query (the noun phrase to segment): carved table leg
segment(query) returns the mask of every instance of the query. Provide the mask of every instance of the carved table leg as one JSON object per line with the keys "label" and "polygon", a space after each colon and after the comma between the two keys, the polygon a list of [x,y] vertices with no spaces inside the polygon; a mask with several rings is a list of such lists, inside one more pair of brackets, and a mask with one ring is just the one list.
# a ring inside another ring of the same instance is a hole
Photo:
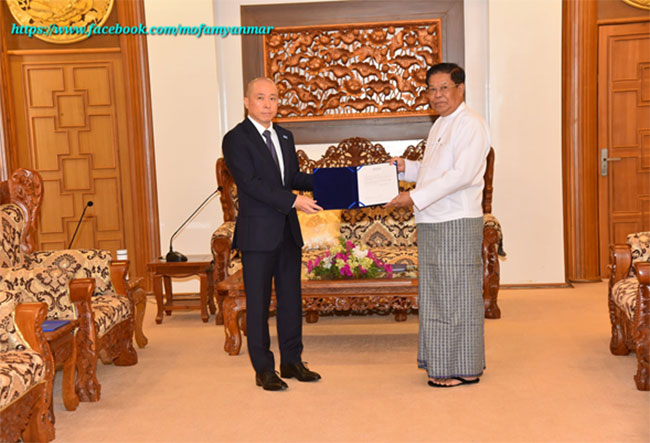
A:
{"label": "carved table leg", "polygon": [[219,291],[215,291],[215,295],[217,307],[215,322],[216,325],[223,325],[224,323],[223,305],[223,301],[226,297],[227,293]]}
{"label": "carved table leg", "polygon": [[[164,302],[165,307],[169,307],[173,306],[173,298],[172,285],[172,281],[170,276],[163,276],[164,288],[165,300],[165,304]],[[172,313],[171,309],[165,309],[165,314],[170,317]]]}
{"label": "carved table leg", "polygon": [[75,375],[77,355],[76,337],[72,337],[71,354],[64,363],[62,385],[62,392],[64,407],[69,411],[75,411],[79,403],[79,398],[77,395],[75,388]]}
{"label": "carved table leg", "polygon": [[223,302],[225,338],[224,350],[230,355],[238,355],[241,347],[241,332],[239,326],[238,317],[240,312],[245,306],[245,297],[226,297]]}
{"label": "carved table leg", "polygon": [[200,273],[200,307],[202,322],[207,323],[209,319],[208,310],[208,281],[206,273]]}
{"label": "carved table leg", "polygon": [[133,291],[134,317],[135,329],[134,334],[136,343],[139,348],[143,348],[147,345],[148,341],[147,337],[143,334],[143,324],[146,307],[146,293],[143,288],[138,288]]}
{"label": "carved table leg", "polygon": [[163,307],[162,280],[162,276],[156,274],[153,279],[153,284],[154,294],[156,298],[157,310],[156,318],[155,320],[157,324],[161,324],[163,320]]}
{"label": "carved table leg", "polygon": [[208,305],[210,314],[215,314],[216,312],[215,299],[214,301],[215,295],[214,278],[213,274],[214,274],[212,267],[209,267],[206,272],[207,276],[207,293]]}
{"label": "carved table leg", "polygon": [[305,315],[306,317],[306,322],[309,323],[315,323],[317,322],[319,318],[319,314],[318,311],[307,311]]}

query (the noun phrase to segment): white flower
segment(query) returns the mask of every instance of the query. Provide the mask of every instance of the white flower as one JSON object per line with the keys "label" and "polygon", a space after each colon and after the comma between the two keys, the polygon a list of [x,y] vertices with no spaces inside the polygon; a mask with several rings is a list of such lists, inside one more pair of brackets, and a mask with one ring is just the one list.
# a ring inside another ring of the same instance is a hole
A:
{"label": "white flower", "polygon": [[367,250],[362,249],[358,248],[355,248],[351,251],[355,258],[356,258],[359,260],[363,259],[363,258],[367,257]]}

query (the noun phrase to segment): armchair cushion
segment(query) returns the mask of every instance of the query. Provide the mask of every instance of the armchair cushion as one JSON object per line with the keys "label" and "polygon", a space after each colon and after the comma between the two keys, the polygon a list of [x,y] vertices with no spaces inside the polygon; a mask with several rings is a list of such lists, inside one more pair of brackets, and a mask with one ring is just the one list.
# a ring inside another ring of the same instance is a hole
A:
{"label": "armchair cushion", "polygon": [[48,319],[76,319],[76,313],[69,297],[69,283],[74,273],[75,266],[68,267],[62,266],[41,266],[35,265],[30,268],[20,267],[4,268],[0,274],[0,290],[21,291],[23,302],[45,302],[48,306]]}
{"label": "armchair cushion", "polygon": [[641,232],[630,234],[627,237],[626,241],[630,246],[632,257],[632,262],[650,262],[650,231],[646,232]]}
{"label": "armchair cushion", "polygon": [[42,356],[31,349],[18,330],[15,323],[14,316],[15,309],[19,301],[19,296],[13,293],[5,291],[0,291],[0,410],[7,406],[43,379],[45,375],[45,362]]}
{"label": "armchair cushion", "polygon": [[631,321],[634,317],[634,313],[636,308],[637,296],[639,292],[639,280],[633,276],[621,280],[615,283],[612,287],[612,298],[614,302],[627,316]]}
{"label": "armchair cushion", "polygon": [[96,332],[98,339],[103,336],[114,326],[132,316],[132,307],[127,297],[114,294],[92,296],[91,303],[95,318],[94,322],[96,327]]}
{"label": "armchair cushion", "polygon": [[0,353],[0,409],[2,409],[21,396],[35,385],[43,380],[45,372],[45,363],[42,356],[35,351],[27,350],[19,350],[7,351]]}
{"label": "armchair cushion", "polygon": [[341,215],[341,235],[348,240],[358,243],[370,248],[394,246],[403,247],[415,245],[417,241],[416,229],[413,217],[413,210],[405,208],[386,209],[380,206],[373,206],[360,209],[344,210]]}
{"label": "armchair cushion", "polygon": [[307,214],[298,210],[298,217],[304,242],[304,246],[306,250],[324,248],[328,248],[337,244],[340,236],[341,210],[329,210],[311,214]]}
{"label": "armchair cushion", "polygon": [[110,277],[110,263],[112,260],[112,254],[108,250],[88,249],[70,249],[66,250],[40,251],[25,256],[25,265],[29,268],[38,265],[45,267],[52,267],[57,268],[66,273],[71,272],[73,278],[95,278],[96,284],[95,296],[114,292],[114,288]]}
{"label": "armchair cushion", "polygon": [[497,231],[498,237],[498,255],[502,257],[506,257],[506,254],[503,248],[503,235],[501,226],[497,218],[492,214],[483,214],[484,222],[484,227],[493,227]]}
{"label": "armchair cushion", "polygon": [[2,231],[0,234],[0,267],[7,268],[5,267],[21,266],[23,255],[20,246],[22,233],[24,229],[25,222],[22,210],[16,204],[5,204],[0,206],[0,222]]}

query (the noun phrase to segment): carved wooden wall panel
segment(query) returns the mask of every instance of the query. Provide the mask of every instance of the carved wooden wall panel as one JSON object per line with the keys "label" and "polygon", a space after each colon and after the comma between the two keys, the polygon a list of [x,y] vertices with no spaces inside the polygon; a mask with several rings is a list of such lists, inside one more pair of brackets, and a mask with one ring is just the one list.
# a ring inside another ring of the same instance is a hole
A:
{"label": "carved wooden wall panel", "polygon": [[277,121],[294,121],[430,115],[427,98],[424,94],[426,87],[426,70],[432,65],[441,61],[442,48],[441,19],[419,21],[406,21],[390,23],[358,24],[276,28],[264,38],[265,74],[277,83],[280,95]]}
{"label": "carved wooden wall panel", "polygon": [[[300,30],[303,36],[294,53],[287,61],[298,65],[282,68],[290,75],[299,75],[302,68],[308,78],[306,82],[295,78],[282,87],[296,89],[296,83],[302,86],[298,99],[306,101],[305,109],[322,107],[319,97],[316,102],[309,97],[332,81],[343,81],[324,95],[325,103],[331,99],[328,109],[333,109],[337,99],[344,103],[353,98],[361,109],[330,116],[335,111],[330,110],[323,116],[289,117],[281,116],[278,122],[291,131],[297,144],[331,143],[352,137],[362,137],[372,140],[397,140],[425,138],[435,117],[429,113],[407,115],[399,110],[398,100],[391,105],[403,114],[388,112],[376,113],[369,102],[363,102],[358,93],[375,87],[380,93],[373,91],[371,97],[392,100],[393,96],[384,97],[381,82],[387,82],[393,92],[398,89],[398,81],[406,88],[408,83],[404,77],[384,78],[385,63],[374,61],[377,48],[371,38],[365,48],[360,43],[352,49],[358,53],[353,57],[347,56],[349,63],[367,63],[366,67],[358,66],[368,72],[355,74],[352,67],[346,66],[353,73],[344,78],[345,70],[339,72],[340,77],[328,73],[320,64],[325,62],[325,57],[343,57],[353,43],[334,43],[335,27],[342,31],[361,26],[379,26],[378,33],[389,32],[381,26],[392,22],[397,29],[399,23],[439,22],[439,54],[442,60],[464,65],[464,0],[358,1],[339,1],[246,5],[241,6],[241,26],[266,26],[271,22],[280,33],[290,29]],[[255,77],[267,75],[265,68],[265,35],[242,35],[243,85]],[[318,45],[331,50],[330,55],[325,52],[322,61],[317,57],[303,57],[303,50],[319,51],[313,39],[307,46],[304,34],[308,27],[315,33],[331,33],[330,42]],[[403,73],[404,67],[394,61],[387,68],[392,73]],[[336,88],[345,93],[337,98],[334,92]],[[408,93],[403,101],[413,103]],[[390,58],[401,57],[403,53],[394,53]],[[381,77],[369,73],[377,69]],[[378,54],[377,61],[389,54]],[[354,42],[353,37],[344,36],[349,42]],[[365,31],[359,30],[358,42]],[[409,59],[400,59],[408,67]],[[409,42],[402,42],[406,46],[413,48]],[[365,116],[360,111],[369,112]]]}
{"label": "carved wooden wall panel", "polygon": [[120,143],[126,148],[126,124],[119,124],[123,103],[116,93],[115,79],[120,77],[121,68],[118,56],[105,55],[102,60],[69,60],[55,65],[41,62],[38,57],[13,59],[12,71],[22,79],[23,90],[16,97],[18,102],[24,96],[24,122],[27,136],[25,141],[30,163],[38,169],[44,181],[44,199],[38,229],[38,249],[60,249],[68,246],[85,205],[90,200],[95,204],[87,210],[74,242],[74,247],[92,247],[109,249],[114,252],[125,247],[128,241],[125,221],[123,194],[127,193],[126,202],[129,208],[128,189],[124,189],[125,179],[129,174],[121,170],[120,158],[128,159],[128,154],[120,151]]}

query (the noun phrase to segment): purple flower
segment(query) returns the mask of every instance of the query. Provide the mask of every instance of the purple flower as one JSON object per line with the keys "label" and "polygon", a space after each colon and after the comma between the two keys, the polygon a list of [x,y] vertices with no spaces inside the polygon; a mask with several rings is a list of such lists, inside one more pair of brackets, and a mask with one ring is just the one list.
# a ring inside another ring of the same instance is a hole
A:
{"label": "purple flower", "polygon": [[368,271],[360,265],[359,265],[358,269],[361,274],[366,274]]}
{"label": "purple flower", "polygon": [[346,242],[346,247],[348,251],[354,248],[355,248],[355,244],[352,241],[348,240]]}
{"label": "purple flower", "polygon": [[339,271],[341,275],[350,277],[354,275],[353,274],[350,268],[349,264],[347,264],[341,268],[340,269]]}
{"label": "purple flower", "polygon": [[307,270],[310,274],[311,273],[314,267],[314,264],[312,260],[309,260],[307,264]]}

